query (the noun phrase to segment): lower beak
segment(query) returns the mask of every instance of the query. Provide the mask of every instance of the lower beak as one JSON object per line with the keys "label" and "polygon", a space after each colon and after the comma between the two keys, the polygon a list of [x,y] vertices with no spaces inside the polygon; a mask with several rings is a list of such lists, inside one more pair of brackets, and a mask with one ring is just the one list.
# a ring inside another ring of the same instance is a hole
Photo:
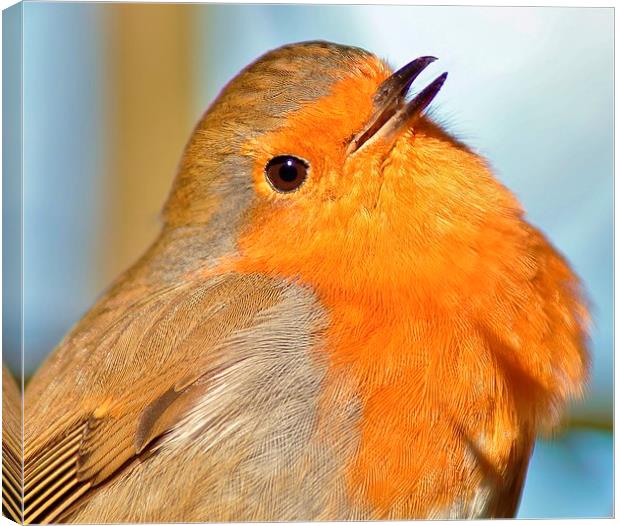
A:
{"label": "lower beak", "polygon": [[432,101],[440,90],[447,77],[447,73],[443,73],[421,91],[411,100],[405,104],[404,99],[412,83],[429,64],[436,60],[434,57],[420,57],[407,64],[392,75],[379,86],[374,98],[374,111],[365,127],[352,138],[347,150],[348,157],[366,145],[379,140],[392,144],[404,129],[409,129],[422,114]]}

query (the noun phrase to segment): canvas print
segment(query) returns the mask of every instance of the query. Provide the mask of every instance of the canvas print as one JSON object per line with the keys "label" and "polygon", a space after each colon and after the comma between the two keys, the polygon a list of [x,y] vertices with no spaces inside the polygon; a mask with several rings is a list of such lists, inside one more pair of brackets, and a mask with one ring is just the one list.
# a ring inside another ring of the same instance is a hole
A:
{"label": "canvas print", "polygon": [[139,523],[612,517],[612,358],[613,10],[480,7],[25,3],[3,12],[3,489],[3,515],[17,523]]}

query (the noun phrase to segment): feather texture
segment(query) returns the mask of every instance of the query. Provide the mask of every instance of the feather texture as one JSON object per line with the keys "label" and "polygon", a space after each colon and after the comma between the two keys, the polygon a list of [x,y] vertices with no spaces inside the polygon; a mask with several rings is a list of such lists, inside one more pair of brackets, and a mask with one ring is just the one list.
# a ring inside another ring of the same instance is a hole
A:
{"label": "feather texture", "polygon": [[18,523],[22,523],[22,497],[23,493],[22,448],[22,403],[20,390],[11,374],[5,365],[3,365],[2,388],[2,408],[3,414],[2,437],[2,493],[3,515]]}
{"label": "feather texture", "polygon": [[[221,426],[240,425],[255,427],[262,422],[256,420],[244,421],[244,416],[233,411],[234,394],[228,393],[232,388],[221,383],[223,378],[263,383],[265,390],[255,394],[265,398],[261,403],[273,404],[273,397],[285,397],[293,412],[289,417],[313,420],[312,397],[303,399],[320,385],[320,356],[310,356],[324,326],[320,312],[312,309],[312,299],[302,289],[253,275],[245,276],[230,274],[185,287],[177,287],[134,305],[121,319],[104,325],[100,334],[92,335],[86,360],[100,364],[88,381],[91,387],[78,402],[71,395],[82,380],[75,369],[82,366],[77,348],[74,361],[64,362],[64,371],[48,378],[46,387],[36,378],[34,387],[48,403],[31,405],[27,399],[25,521],[45,523],[58,519],[78,501],[82,503],[89,499],[99,485],[114,476],[121,467],[135,459],[157,439],[169,432],[170,438],[158,444],[157,449],[201,434],[213,436],[204,446],[212,449],[228,434]],[[296,402],[286,392],[286,374],[298,367],[303,377],[297,387],[309,383]],[[145,352],[156,365],[152,374],[144,375],[138,361],[146,358]],[[241,397],[239,404],[260,403]],[[273,375],[272,384],[269,378],[260,376],[260,371]],[[71,348],[61,348],[56,352],[71,353]],[[78,334],[67,341],[81,341]],[[282,414],[281,426],[289,426]],[[108,312],[104,301],[99,311]],[[204,403],[209,398],[213,406]]]}

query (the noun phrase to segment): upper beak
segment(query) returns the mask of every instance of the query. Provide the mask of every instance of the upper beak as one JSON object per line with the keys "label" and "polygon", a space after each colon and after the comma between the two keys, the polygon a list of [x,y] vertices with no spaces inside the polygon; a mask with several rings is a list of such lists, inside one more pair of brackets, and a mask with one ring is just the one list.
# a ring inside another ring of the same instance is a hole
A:
{"label": "upper beak", "polygon": [[436,57],[420,57],[405,65],[384,81],[379,87],[374,97],[374,110],[366,126],[352,138],[347,150],[347,155],[351,155],[371,140],[382,139],[391,143],[398,135],[400,131],[412,125],[432,101],[439,91],[447,77],[447,73],[443,73],[421,91],[408,103],[404,104],[405,97],[412,83],[429,64],[435,61]]}

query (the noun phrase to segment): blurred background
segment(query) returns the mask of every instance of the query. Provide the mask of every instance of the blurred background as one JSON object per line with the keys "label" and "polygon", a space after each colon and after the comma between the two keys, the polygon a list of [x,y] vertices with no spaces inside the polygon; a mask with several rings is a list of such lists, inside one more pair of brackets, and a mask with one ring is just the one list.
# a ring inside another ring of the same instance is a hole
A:
{"label": "blurred background", "polygon": [[[159,212],[172,181],[180,154],[195,122],[226,81],[261,53],[285,43],[311,39],[324,39],[367,48],[397,67],[420,55],[436,55],[440,60],[425,79],[442,70],[451,76],[434,104],[433,116],[490,161],[502,181],[518,195],[531,221],[541,228],[570,261],[585,283],[594,314],[592,382],[586,399],[572,408],[566,430],[552,441],[537,442],[518,517],[608,517],[613,515],[613,304],[613,10],[608,8],[503,8],[481,7],[88,4],[72,3],[23,3],[23,131],[24,369],[26,379],[118,273],[133,263],[159,231]],[[19,340],[11,338],[11,324],[20,322],[18,316],[5,316],[4,359],[16,372],[19,367]]]}

